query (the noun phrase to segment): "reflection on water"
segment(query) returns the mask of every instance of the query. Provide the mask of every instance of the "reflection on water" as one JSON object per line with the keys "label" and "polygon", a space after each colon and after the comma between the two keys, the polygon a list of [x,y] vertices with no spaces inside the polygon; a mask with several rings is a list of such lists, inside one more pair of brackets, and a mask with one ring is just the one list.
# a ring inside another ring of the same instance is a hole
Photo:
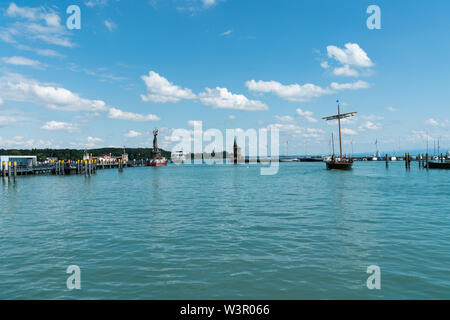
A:
{"label": "reflection on water", "polygon": [[[1,255],[0,260],[0,298],[124,298],[248,298],[287,299],[312,298],[449,298],[450,222],[447,205],[450,194],[449,172],[419,170],[413,166],[409,172],[399,163],[391,163],[387,171],[384,163],[355,163],[353,171],[327,171],[322,163],[281,163],[278,175],[261,177],[258,165],[228,165],[218,166],[185,165],[154,168],[126,168],[120,175],[117,170],[99,170],[94,176],[34,176],[18,177],[17,183],[2,180],[0,222]],[[67,265],[78,264],[82,271],[82,291],[68,291],[65,286]],[[366,268],[373,264],[380,266],[382,275],[382,290],[368,290],[365,285],[367,277]]]}

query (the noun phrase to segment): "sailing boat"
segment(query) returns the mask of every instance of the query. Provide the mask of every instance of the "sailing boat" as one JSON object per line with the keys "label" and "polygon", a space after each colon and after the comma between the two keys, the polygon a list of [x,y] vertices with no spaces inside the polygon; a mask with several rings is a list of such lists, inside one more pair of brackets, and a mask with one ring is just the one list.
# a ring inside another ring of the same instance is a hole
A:
{"label": "sailing boat", "polygon": [[334,153],[330,159],[326,163],[326,169],[334,169],[347,170],[352,168],[353,163],[353,159],[349,158],[343,157],[342,153],[342,149],[341,126],[341,119],[350,117],[354,116],[357,112],[353,112],[342,114],[340,112],[340,107],[339,100],[337,100],[338,106],[338,114],[333,116],[326,117],[322,118],[327,121],[337,119],[338,121],[339,131],[340,159],[336,159]]}

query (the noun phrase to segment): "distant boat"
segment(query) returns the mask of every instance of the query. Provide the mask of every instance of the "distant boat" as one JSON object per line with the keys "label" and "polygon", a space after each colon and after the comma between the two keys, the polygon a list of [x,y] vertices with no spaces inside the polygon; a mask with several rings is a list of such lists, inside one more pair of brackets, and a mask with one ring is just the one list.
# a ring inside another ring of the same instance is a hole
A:
{"label": "distant boat", "polygon": [[437,161],[429,161],[428,164],[428,168],[433,169],[450,169],[450,161],[448,160],[444,161],[441,161],[443,162]]}
{"label": "distant boat", "polygon": [[185,163],[186,159],[185,155],[184,155],[183,151],[176,151],[172,153],[171,158],[172,162],[175,163]]}
{"label": "distant boat", "polygon": [[391,156],[390,159],[390,161],[397,161],[397,157],[395,156]]}
{"label": "distant boat", "polygon": [[167,159],[163,157],[158,159],[156,158],[150,159],[148,160],[146,165],[149,166],[166,166],[168,161],[167,160]]}
{"label": "distant boat", "polygon": [[354,116],[357,112],[353,112],[342,114],[340,112],[340,107],[339,100],[337,100],[338,106],[338,114],[333,116],[326,117],[322,118],[327,121],[332,120],[338,119],[339,134],[340,156],[340,158],[336,158],[334,154],[332,156],[326,163],[326,168],[331,170],[332,169],[347,170],[351,169],[354,161],[350,158],[343,157],[342,150],[341,126],[341,119]]}

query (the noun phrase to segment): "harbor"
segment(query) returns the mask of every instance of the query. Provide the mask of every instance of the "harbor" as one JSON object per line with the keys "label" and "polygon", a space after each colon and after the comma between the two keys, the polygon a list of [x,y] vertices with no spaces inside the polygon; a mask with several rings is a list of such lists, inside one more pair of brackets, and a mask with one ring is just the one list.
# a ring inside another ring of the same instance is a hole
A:
{"label": "harbor", "polygon": [[[351,171],[326,170],[324,163],[280,163],[279,174],[268,177],[259,176],[259,167],[264,165],[169,165],[165,167],[127,167],[120,174],[117,168],[101,170],[91,177],[80,175],[29,176],[10,184],[0,184],[0,231],[2,235],[2,266],[0,276],[4,281],[0,295],[6,299],[181,299],[187,296],[198,299],[230,299],[234,297],[263,299],[278,298],[381,299],[400,298],[448,298],[450,281],[447,270],[450,254],[448,246],[450,222],[448,212],[449,170],[419,170],[417,165],[406,171],[402,161],[391,162],[388,171],[382,161],[358,162]],[[367,278],[366,267],[373,264],[379,265],[383,273],[383,290],[368,290],[364,284]],[[82,290],[66,290],[66,267],[73,264],[79,265],[82,273]]]}

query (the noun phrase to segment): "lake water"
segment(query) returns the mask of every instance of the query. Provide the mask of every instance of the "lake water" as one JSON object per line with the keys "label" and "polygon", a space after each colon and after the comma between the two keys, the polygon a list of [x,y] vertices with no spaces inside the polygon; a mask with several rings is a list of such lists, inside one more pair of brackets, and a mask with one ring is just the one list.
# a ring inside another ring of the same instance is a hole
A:
{"label": "lake water", "polygon": [[[120,174],[117,169],[101,170],[94,176],[19,176],[16,184],[2,183],[0,194],[0,299],[233,299],[376,299],[385,298],[450,299],[450,171],[419,170],[414,162],[410,171],[406,171],[403,163],[392,163],[388,170],[382,162],[355,163],[353,171],[326,171],[324,163],[281,163],[279,173],[273,176],[260,176],[260,165],[190,165],[138,168],[127,168]],[[366,285],[367,269],[371,264],[381,268],[381,290],[369,290]],[[81,268],[81,290],[68,290],[66,268],[75,264]]]}

